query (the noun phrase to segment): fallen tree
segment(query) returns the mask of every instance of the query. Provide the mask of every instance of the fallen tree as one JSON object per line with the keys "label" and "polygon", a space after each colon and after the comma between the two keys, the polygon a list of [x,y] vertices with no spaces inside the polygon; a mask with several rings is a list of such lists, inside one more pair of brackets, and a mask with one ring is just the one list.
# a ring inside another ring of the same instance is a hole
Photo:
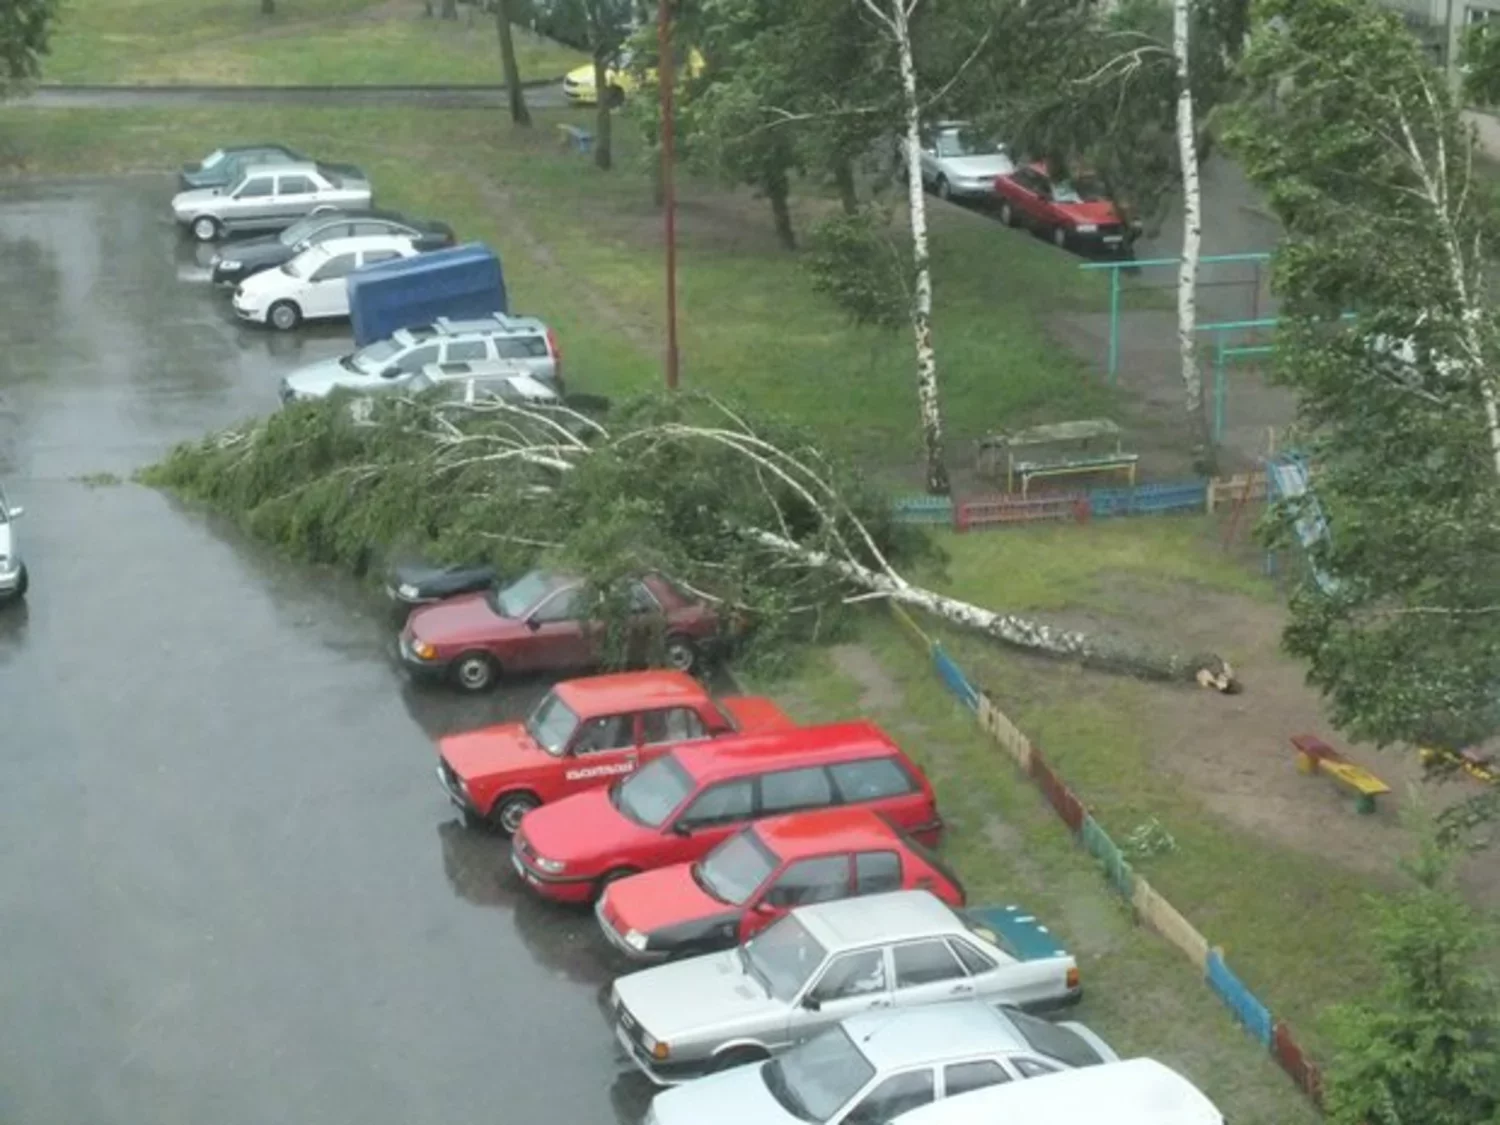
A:
{"label": "fallen tree", "polygon": [[1226,692],[1237,689],[1231,668],[1217,656],[1168,653],[1051,626],[949,597],[908,579],[901,568],[929,567],[940,559],[929,536],[894,520],[889,500],[795,427],[778,421],[750,421],[726,405],[701,395],[637,399],[618,408],[608,423],[567,407],[524,406],[488,399],[464,404],[428,396],[353,400],[343,397],[305,404],[180,447],[141,479],[224,510],[257,535],[307,558],[363,570],[393,551],[416,548],[433,557],[468,561],[482,557],[511,573],[543,561],[580,572],[603,591],[625,574],[657,569],[751,623],[750,644],[763,656],[826,630],[849,605],[885,598],[1020,649],[1148,679],[1194,682]]}

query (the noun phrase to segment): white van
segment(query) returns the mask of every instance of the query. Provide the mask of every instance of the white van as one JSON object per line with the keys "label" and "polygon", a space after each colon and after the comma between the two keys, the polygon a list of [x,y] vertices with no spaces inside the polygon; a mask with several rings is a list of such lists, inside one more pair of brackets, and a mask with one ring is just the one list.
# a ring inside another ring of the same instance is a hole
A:
{"label": "white van", "polygon": [[1154,1060],[1142,1058],[1071,1070],[980,1089],[917,1108],[895,1118],[886,1125],[1224,1125],[1224,1116],[1201,1091],[1172,1069]]}

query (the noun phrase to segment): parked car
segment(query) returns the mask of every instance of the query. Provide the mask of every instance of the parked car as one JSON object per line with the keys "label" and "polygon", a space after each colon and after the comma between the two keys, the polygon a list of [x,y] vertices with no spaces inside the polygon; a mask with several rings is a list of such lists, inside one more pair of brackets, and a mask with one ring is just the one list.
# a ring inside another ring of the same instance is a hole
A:
{"label": "parked car", "polygon": [[415,256],[419,252],[411,239],[404,236],[379,235],[329,240],[311,247],[277,268],[251,275],[234,290],[233,309],[240,319],[271,326],[285,332],[296,328],[305,320],[345,318],[349,313],[347,279],[358,269],[384,261]]}
{"label": "parked car", "polygon": [[956,874],[935,856],[880,815],[864,807],[837,807],[760,820],[723,841],[700,861],[674,865],[616,881],[605,888],[595,907],[600,927],[612,944],[634,960],[655,960],[713,952],[743,943],[797,906],[906,889],[925,889],[952,907],[964,906],[966,894]]}
{"label": "parked car", "polygon": [[1125,251],[1138,231],[1138,225],[1127,229],[1114,205],[1092,179],[1082,176],[1069,180],[1055,180],[1049,176],[1045,163],[1036,163],[995,178],[994,189],[1000,200],[1000,218],[1010,226],[1026,225],[1061,248],[1102,249],[1113,252]]}
{"label": "parked car", "polygon": [[1016,167],[1004,145],[975,131],[971,125],[963,122],[940,122],[924,133],[920,158],[922,182],[942,198],[992,198],[996,191],[996,177],[1013,173]]}
{"label": "parked car", "polygon": [[512,839],[512,863],[527,884],[544,897],[575,903],[591,903],[608,883],[643,871],[696,860],[751,821],[794,811],[857,803],[885,813],[895,823],[920,838],[935,839],[942,826],[930,782],[889,737],[872,722],[856,721],[767,733],[681,747],[604,790],[587,791],[534,811]]}
{"label": "parked car", "polygon": [[270,165],[284,163],[308,163],[309,159],[294,150],[279,144],[264,142],[260,143],[223,147],[215,150],[199,162],[183,164],[179,172],[179,190],[186,191],[226,186],[237,178],[240,170],[247,165]]}
{"label": "parked car", "polygon": [[[849,1018],[766,1063],[739,1066],[657,1095],[647,1120],[655,1125],[691,1125],[708,1120],[729,1125],[779,1125],[810,1121],[838,1125],[883,1125],[907,1111],[943,1099],[1078,1068],[1097,1067],[1119,1058],[1105,1042],[1082,1024],[1054,1025],[1019,1012],[977,1001],[933,1005],[902,1012],[867,1013]],[[1052,1125],[1055,1119],[994,1115],[988,1122]]]}
{"label": "parked car", "polygon": [[321,398],[337,387],[367,391],[379,382],[412,376],[431,364],[495,359],[516,365],[562,393],[561,354],[554,331],[534,317],[497,315],[481,319],[457,321],[441,318],[432,325],[398,330],[393,336],[346,354],[295,370],[282,380],[279,393],[283,403],[298,398]]}
{"label": "parked car", "polygon": [[890,1125],[1030,1125],[1033,1121],[1049,1125],[1225,1125],[1224,1115],[1192,1083],[1165,1065],[1148,1058],[1138,1058],[1077,1070],[1065,1070],[1030,1082],[977,1089],[899,1114]]}
{"label": "parked car", "polygon": [[241,242],[214,254],[210,266],[211,281],[216,285],[233,286],[254,274],[283,264],[309,248],[330,239],[380,235],[405,236],[422,252],[453,245],[455,233],[446,224],[420,219],[410,219],[397,213],[367,210],[363,211],[324,211],[301,218],[274,236]]}
{"label": "parked car", "polygon": [[499,583],[499,574],[493,567],[486,565],[432,565],[418,562],[392,566],[387,573],[386,591],[389,598],[398,605],[410,608],[433,603],[463,594],[486,591]]}
{"label": "parked car", "polygon": [[[618,107],[638,86],[638,76],[634,68],[632,54],[628,50],[621,53],[615,66],[606,68],[605,78],[609,105]],[[569,103],[576,106],[592,106],[598,103],[596,78],[592,61],[575,68],[566,74],[563,81],[563,92]],[[702,73],[705,63],[703,56],[694,48],[688,52],[684,66],[679,64],[679,77],[685,68],[688,77],[697,77]],[[656,82],[656,70],[648,67],[645,72],[652,82]]]}
{"label": "parked car", "polygon": [[[501,673],[580,671],[597,665],[604,655],[605,629],[588,600],[589,592],[581,578],[535,570],[502,589],[462,596],[414,610],[398,642],[403,663],[415,674],[434,679],[450,679],[466,692],[489,690]],[[624,593],[633,611],[627,656],[644,661],[659,638],[662,658],[667,666],[686,673],[698,665],[701,649],[716,637],[719,622],[712,608],[684,593],[661,575],[649,574],[630,581]]]}
{"label": "parked car", "polygon": [[25,512],[21,506],[9,503],[4,492],[0,489],[0,601],[18,600],[24,597],[29,585],[29,577],[15,529],[15,521]]}
{"label": "parked car", "polygon": [[406,380],[388,381],[413,394],[420,394],[435,390],[442,391],[444,399],[472,404],[487,399],[533,407],[562,406],[562,399],[551,386],[525,371],[518,370],[511,361],[484,360],[430,364]]}
{"label": "parked car", "polygon": [[235,232],[280,230],[311,213],[323,210],[362,209],[371,205],[371,187],[361,171],[351,166],[334,166],[309,162],[277,165],[251,165],[243,168],[238,179],[227,187],[197,189],[178,193],[171,202],[175,221],[187,227],[198,241],[209,242]]}
{"label": "parked car", "polygon": [[[1076,962],[1052,941],[1049,956],[1024,960],[1009,953],[982,927],[976,926],[926,892],[907,891],[798,908],[737,949],[657,966],[618,978],[609,1005],[617,1037],[635,1063],[656,1083],[671,1084],[772,1056],[851,1017],[882,1010],[913,1008],[961,999],[1038,1008],[1068,1003],[1079,996]],[[1041,926],[1017,913],[1013,926]],[[1017,1018],[1016,1027],[1033,1029],[1033,1023]]]}
{"label": "parked car", "polygon": [[448,736],[439,740],[438,778],[451,799],[470,823],[489,823],[509,835],[531,809],[584,790],[608,784],[684,744],[742,733],[792,728],[794,724],[769,698],[732,696],[716,701],[700,683],[684,673],[655,670],[582,678],[559,683],[537,705],[526,720]]}

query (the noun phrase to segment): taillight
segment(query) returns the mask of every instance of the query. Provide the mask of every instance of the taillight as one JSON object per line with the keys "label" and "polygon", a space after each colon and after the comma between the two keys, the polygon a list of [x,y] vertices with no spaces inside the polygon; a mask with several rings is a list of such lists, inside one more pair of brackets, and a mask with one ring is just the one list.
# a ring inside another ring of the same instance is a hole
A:
{"label": "taillight", "polygon": [[1079,988],[1081,979],[1079,969],[1075,966],[1068,968],[1066,976],[1066,987],[1071,990]]}

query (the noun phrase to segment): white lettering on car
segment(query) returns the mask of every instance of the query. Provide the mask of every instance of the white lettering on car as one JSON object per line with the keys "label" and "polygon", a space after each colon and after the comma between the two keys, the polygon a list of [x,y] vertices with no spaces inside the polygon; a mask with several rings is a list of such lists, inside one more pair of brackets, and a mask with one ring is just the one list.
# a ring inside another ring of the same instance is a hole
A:
{"label": "white lettering on car", "polygon": [[565,772],[565,780],[582,780],[630,772],[635,768],[634,763],[626,763],[601,765]]}

